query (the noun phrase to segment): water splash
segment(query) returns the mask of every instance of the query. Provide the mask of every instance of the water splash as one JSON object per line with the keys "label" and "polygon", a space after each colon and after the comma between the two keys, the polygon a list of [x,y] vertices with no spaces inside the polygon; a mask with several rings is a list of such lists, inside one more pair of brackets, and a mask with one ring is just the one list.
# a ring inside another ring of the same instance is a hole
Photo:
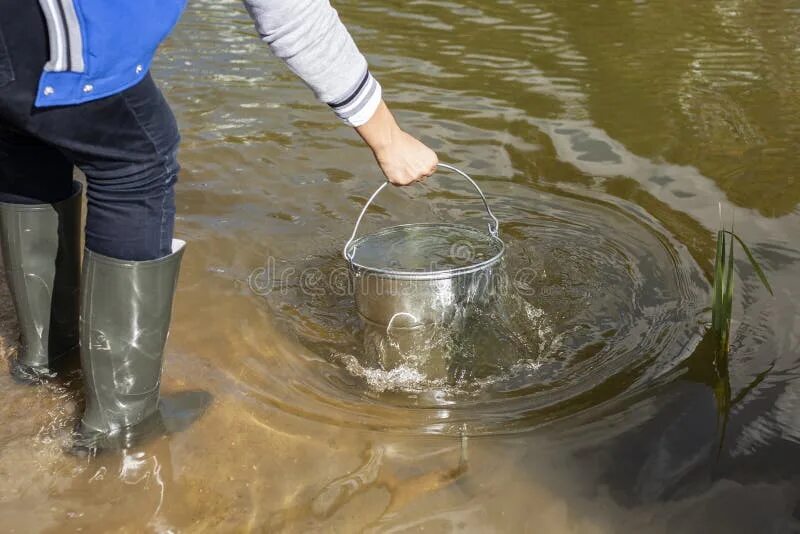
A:
{"label": "water splash", "polygon": [[450,394],[474,394],[493,385],[539,369],[542,359],[549,357],[559,344],[545,311],[526,302],[514,291],[478,304],[469,304],[458,307],[451,321],[412,328],[387,328],[366,322],[361,333],[363,350],[356,354],[334,352],[333,359],[341,362],[349,373],[364,380],[368,388],[375,392],[421,392],[434,389]]}

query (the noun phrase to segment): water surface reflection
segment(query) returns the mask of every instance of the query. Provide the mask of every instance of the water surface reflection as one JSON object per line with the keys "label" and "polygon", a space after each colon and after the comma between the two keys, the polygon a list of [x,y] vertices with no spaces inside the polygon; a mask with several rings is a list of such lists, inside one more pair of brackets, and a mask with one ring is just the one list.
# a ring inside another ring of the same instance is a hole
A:
{"label": "water surface reflection", "polygon": [[[244,531],[454,531],[627,532],[790,531],[799,529],[800,475],[796,460],[800,443],[800,247],[797,243],[800,147],[800,13],[794,1],[723,0],[699,3],[598,1],[592,3],[365,0],[336,3],[372,63],[404,125],[479,179],[501,221],[510,267],[530,289],[519,302],[525,338],[489,329],[472,344],[482,361],[494,364],[472,388],[401,386],[363,366],[363,334],[349,298],[329,292],[307,295],[296,278],[264,296],[250,291],[249,276],[274,257],[280,266],[329,272],[342,266],[339,251],[359,210],[380,179],[369,154],[286,70],[269,58],[237,1],[195,1],[153,67],[184,129],[178,231],[189,243],[179,286],[164,378],[166,393],[205,389],[216,400],[194,427],[135,450],[85,463],[62,455],[58,436],[73,423],[79,398],[73,385],[25,390],[0,373],[0,474],[0,516],[16,531]],[[739,264],[731,355],[723,370],[712,362],[703,334],[719,201],[764,265],[777,296],[770,298],[744,261]],[[395,192],[373,212],[368,230],[396,222],[456,220],[482,228],[480,205],[454,181],[443,179],[423,188]],[[16,333],[10,299],[0,298],[2,353],[13,353]],[[468,434],[468,461],[463,462],[463,430]]]}

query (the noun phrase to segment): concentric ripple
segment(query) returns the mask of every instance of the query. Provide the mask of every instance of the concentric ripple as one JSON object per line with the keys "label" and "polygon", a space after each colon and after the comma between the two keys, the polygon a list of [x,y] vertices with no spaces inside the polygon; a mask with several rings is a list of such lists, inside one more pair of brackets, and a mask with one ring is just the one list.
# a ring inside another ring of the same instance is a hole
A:
{"label": "concentric ripple", "polygon": [[[463,431],[489,433],[520,431],[610,403],[619,403],[680,363],[689,351],[707,294],[707,285],[699,268],[682,245],[676,244],[649,216],[617,199],[615,203],[541,193],[509,183],[489,186],[494,210],[502,222],[501,235],[507,246],[505,269],[509,290],[492,305],[468,310],[457,324],[398,333],[362,323],[347,287],[347,272],[337,248],[287,262],[299,276],[264,298],[272,313],[306,350],[285,354],[264,378],[269,383],[249,384],[260,397],[288,412],[327,422],[407,432],[444,433]],[[480,210],[463,207],[461,221],[480,227]],[[427,194],[435,213],[443,212],[454,200]]]}

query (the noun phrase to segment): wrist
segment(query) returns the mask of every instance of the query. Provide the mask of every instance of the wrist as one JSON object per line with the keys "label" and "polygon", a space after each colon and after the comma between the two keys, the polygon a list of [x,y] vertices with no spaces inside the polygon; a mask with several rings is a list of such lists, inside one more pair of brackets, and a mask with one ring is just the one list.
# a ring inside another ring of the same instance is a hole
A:
{"label": "wrist", "polygon": [[364,124],[355,128],[358,133],[366,143],[372,150],[376,154],[383,151],[393,144],[401,130],[388,107],[382,100],[372,117]]}

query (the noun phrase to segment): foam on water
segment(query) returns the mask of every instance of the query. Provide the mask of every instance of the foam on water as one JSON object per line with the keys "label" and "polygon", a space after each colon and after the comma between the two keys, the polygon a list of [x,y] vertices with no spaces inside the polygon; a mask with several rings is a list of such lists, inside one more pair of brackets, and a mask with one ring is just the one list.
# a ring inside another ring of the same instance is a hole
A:
{"label": "foam on water", "polygon": [[334,358],[342,362],[348,372],[357,377],[363,378],[370,389],[376,392],[395,391],[420,392],[433,387],[441,387],[445,385],[443,379],[431,380],[422,372],[414,366],[406,364],[401,364],[394,368],[387,370],[362,366],[356,357],[350,354],[334,354]]}

